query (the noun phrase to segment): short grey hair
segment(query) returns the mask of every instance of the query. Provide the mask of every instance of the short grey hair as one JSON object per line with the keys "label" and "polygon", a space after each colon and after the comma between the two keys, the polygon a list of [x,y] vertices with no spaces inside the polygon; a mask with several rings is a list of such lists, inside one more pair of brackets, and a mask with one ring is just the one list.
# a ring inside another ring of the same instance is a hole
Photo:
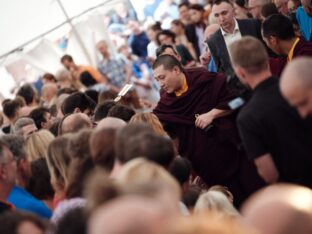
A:
{"label": "short grey hair", "polygon": [[18,119],[15,123],[12,129],[12,133],[15,135],[19,136],[23,136],[23,133],[22,128],[26,126],[31,124],[35,124],[34,120],[28,117],[22,117]]}
{"label": "short grey hair", "polygon": [[20,136],[17,136],[12,134],[9,134],[1,136],[0,140],[4,142],[8,147],[12,153],[14,157],[15,160],[19,160],[27,158],[26,157],[26,144],[24,138]]}

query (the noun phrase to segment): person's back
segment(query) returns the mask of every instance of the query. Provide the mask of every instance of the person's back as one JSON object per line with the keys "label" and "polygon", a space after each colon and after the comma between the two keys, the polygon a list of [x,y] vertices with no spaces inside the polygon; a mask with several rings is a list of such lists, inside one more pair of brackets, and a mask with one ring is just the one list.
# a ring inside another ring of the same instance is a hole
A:
{"label": "person's back", "polygon": [[[308,137],[312,135],[312,118],[305,121],[302,120],[294,108],[290,107],[281,95],[277,78],[272,77],[258,85],[254,91],[252,97],[249,102],[241,111],[238,116],[238,124],[242,132],[242,137],[249,154],[249,158],[255,159],[258,156],[263,154],[266,148],[270,152],[279,172],[279,180],[312,186],[312,176],[309,169],[312,165],[312,161],[309,156],[312,151],[312,139]],[[258,138],[247,137],[246,131],[258,131]]]}

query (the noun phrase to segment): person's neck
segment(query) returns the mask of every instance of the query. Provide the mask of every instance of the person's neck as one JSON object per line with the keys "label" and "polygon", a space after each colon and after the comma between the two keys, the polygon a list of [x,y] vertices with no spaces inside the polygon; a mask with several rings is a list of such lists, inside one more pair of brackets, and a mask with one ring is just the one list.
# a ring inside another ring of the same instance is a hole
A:
{"label": "person's neck", "polygon": [[288,55],[294,44],[297,39],[297,37],[295,37],[289,40],[287,40],[281,41],[281,45],[282,51],[284,55]]}
{"label": "person's neck", "polygon": [[0,201],[2,201],[6,202],[7,199],[13,187],[13,184],[12,186],[2,182],[0,182]]}
{"label": "person's neck", "polygon": [[183,86],[184,82],[186,79],[186,77],[184,73],[181,73],[180,78],[179,89],[178,89],[174,92],[179,92],[183,91]]}
{"label": "person's neck", "polygon": [[221,28],[227,33],[233,34],[235,27],[235,21],[233,18],[233,22],[232,25],[228,28]]}
{"label": "person's neck", "polygon": [[250,75],[249,80],[249,84],[252,89],[254,89],[261,83],[266,80],[270,77],[272,76],[271,70],[267,69],[254,75]]}

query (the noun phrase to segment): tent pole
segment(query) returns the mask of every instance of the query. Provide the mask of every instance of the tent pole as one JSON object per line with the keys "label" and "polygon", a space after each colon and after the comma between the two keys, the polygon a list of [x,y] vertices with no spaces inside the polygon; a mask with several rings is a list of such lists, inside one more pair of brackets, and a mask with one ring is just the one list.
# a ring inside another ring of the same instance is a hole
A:
{"label": "tent pole", "polygon": [[89,63],[90,64],[92,64],[92,60],[89,53],[88,52],[83,42],[82,41],[80,36],[76,29],[72,23],[72,22],[67,13],[61,1],[62,0],[56,0],[58,3],[62,11],[66,18],[67,22],[70,26],[72,28],[73,32],[76,37],[79,44]]}

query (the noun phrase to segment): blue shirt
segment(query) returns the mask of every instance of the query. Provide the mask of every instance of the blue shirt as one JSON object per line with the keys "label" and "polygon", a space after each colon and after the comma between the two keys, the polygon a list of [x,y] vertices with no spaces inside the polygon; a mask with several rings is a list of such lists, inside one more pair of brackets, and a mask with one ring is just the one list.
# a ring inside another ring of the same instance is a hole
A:
{"label": "blue shirt", "polygon": [[213,72],[217,73],[217,67],[212,57],[211,57],[210,61],[208,65],[208,70],[209,72]]}
{"label": "blue shirt", "polygon": [[304,37],[306,41],[310,41],[311,40],[312,26],[312,17],[308,15],[305,11],[303,7],[299,7],[297,10],[296,15],[297,20],[303,37]]}
{"label": "blue shirt", "polygon": [[147,45],[149,44],[149,40],[145,32],[141,32],[141,33],[137,35],[131,34],[128,40],[128,43],[132,50],[132,53],[136,55],[141,58],[146,58],[147,56]]}
{"label": "blue shirt", "polygon": [[22,188],[20,187],[14,186],[7,200],[9,202],[15,206],[17,210],[23,210],[29,212],[31,212],[43,218],[45,218],[49,219],[52,215],[52,213],[50,209],[41,201],[32,196],[32,195]]}

